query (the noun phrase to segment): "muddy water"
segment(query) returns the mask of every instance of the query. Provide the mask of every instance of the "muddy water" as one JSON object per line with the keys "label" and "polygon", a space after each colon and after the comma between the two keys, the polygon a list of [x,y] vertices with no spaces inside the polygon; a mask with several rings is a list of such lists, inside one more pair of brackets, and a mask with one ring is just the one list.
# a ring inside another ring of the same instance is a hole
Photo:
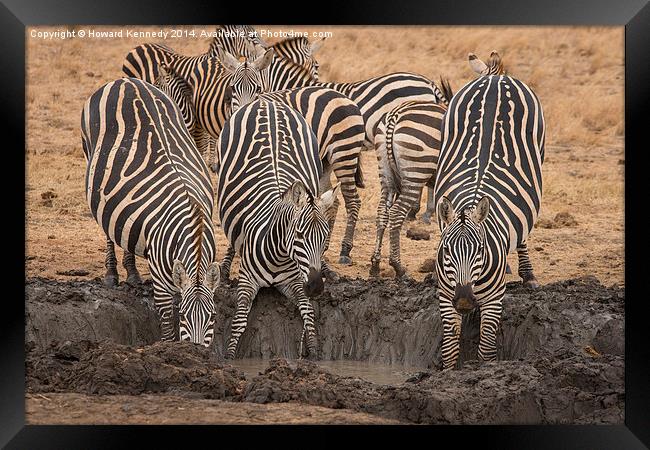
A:
{"label": "muddy water", "polygon": [[[415,373],[420,372],[425,369],[398,364],[390,365],[370,362],[366,361],[346,360],[336,360],[324,361],[314,361],[317,366],[335,375],[342,377],[346,377],[359,378],[380,385],[398,385],[403,383]],[[269,360],[261,358],[245,358],[232,361],[230,364],[244,373],[248,381],[255,377],[263,373],[269,366]],[[295,364],[297,360],[290,360],[290,363]]]}

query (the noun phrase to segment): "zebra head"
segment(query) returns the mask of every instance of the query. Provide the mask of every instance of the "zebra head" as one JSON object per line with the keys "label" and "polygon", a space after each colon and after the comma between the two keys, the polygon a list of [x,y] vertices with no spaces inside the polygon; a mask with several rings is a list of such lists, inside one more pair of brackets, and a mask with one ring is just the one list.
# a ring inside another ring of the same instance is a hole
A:
{"label": "zebra head", "polygon": [[329,214],[340,187],[340,182],[332,189],[324,193],[319,197],[314,197],[305,187],[301,181],[295,181],[291,187],[286,191],[283,197],[283,203],[290,206],[290,222],[285,236],[290,258],[297,264],[302,278],[304,291],[307,296],[319,295],[323,290],[324,286],[321,271],[321,259],[330,230],[328,222]]}
{"label": "zebra head", "polygon": [[231,113],[235,112],[241,107],[256,100],[260,94],[269,91],[268,74],[264,73],[273,60],[275,54],[273,48],[267,50],[252,61],[246,60],[241,62],[227,52],[225,52],[221,61],[224,68],[232,73],[230,85],[226,87],[224,101],[225,105],[230,104]]}
{"label": "zebra head", "polygon": [[473,310],[478,304],[473,288],[481,273],[485,262],[486,235],[485,228],[481,225],[488,216],[490,209],[490,202],[488,197],[483,197],[474,208],[466,208],[456,213],[451,202],[447,197],[443,197],[438,206],[438,213],[440,221],[443,225],[437,257],[437,267],[438,277],[453,290],[452,304],[458,313],[465,314]]}
{"label": "zebra head", "polygon": [[157,87],[169,97],[175,100],[181,111],[185,123],[189,130],[192,130],[195,124],[195,118],[194,105],[192,95],[192,89],[188,83],[174,71],[174,69],[163,64],[158,65],[158,74],[153,84]]}
{"label": "zebra head", "polygon": [[180,260],[175,260],[172,273],[174,285],[180,290],[181,298],[178,311],[179,317],[179,336],[181,341],[188,341],[208,347],[213,338],[216,309],[214,299],[214,293],[219,283],[220,271],[218,263],[214,262],[209,265],[201,281],[198,275],[194,277],[188,274],[184,265]]}
{"label": "zebra head", "polygon": [[314,53],[320,49],[327,37],[318,40],[310,43],[306,37],[295,37],[282,40],[272,46],[277,56],[281,57],[307,69],[314,81],[318,81],[319,71],[319,62],[313,57]]}
{"label": "zebra head", "polygon": [[259,35],[255,28],[249,25],[219,25],[216,29],[216,34],[211,43],[208,52],[211,56],[220,58],[224,50],[237,57],[251,58],[256,56],[260,50],[268,47],[268,45]]}

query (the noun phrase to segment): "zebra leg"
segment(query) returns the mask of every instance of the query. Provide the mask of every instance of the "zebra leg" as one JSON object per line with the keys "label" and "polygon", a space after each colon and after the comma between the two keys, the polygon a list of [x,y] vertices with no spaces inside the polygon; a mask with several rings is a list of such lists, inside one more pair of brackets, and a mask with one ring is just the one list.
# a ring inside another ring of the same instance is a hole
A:
{"label": "zebra leg", "polygon": [[127,278],[126,282],[131,285],[137,285],[142,283],[142,279],[137,269],[136,265],[136,261],[135,254],[129,252],[125,250],[123,256],[122,263],[127,272]]}
{"label": "zebra leg", "polygon": [[[350,254],[353,247],[354,234],[361,204],[361,201],[357,191],[355,180],[355,170],[358,165],[358,155],[351,161],[343,159],[346,155],[341,155],[341,160],[334,161],[333,166],[333,170],[337,178],[341,184],[341,191],[344,201],[347,215],[346,230],[342,241],[340,254],[339,263],[347,265],[352,265],[352,260]],[[352,169],[349,168],[352,162]]]}
{"label": "zebra leg", "polygon": [[243,269],[240,273],[239,282],[237,288],[237,297],[238,299],[236,312],[231,324],[231,336],[228,345],[225,357],[228,359],[234,359],[240,337],[246,329],[248,316],[254,299],[259,289],[258,283],[252,282],[247,276]]}
{"label": "zebra leg", "polygon": [[[328,250],[340,202],[337,197],[335,198],[332,207],[326,211],[326,215],[330,232],[327,237],[324,245],[323,256],[321,259],[321,272],[326,279],[330,281],[338,281],[339,276],[335,271],[330,268],[328,263],[324,260],[324,253]],[[324,172],[319,181],[319,193],[321,194],[332,188],[330,179],[331,167],[325,161],[323,164],[324,168]]]}
{"label": "zebra leg", "polygon": [[376,228],[377,228],[376,235],[376,240],[374,252],[371,259],[370,277],[379,277],[379,268],[381,257],[381,250],[384,232],[389,221],[387,204],[389,195],[388,189],[382,185],[381,189],[379,202],[377,211]]}
{"label": "zebra leg", "polygon": [[175,341],[175,329],[173,319],[173,296],[166,291],[162,287],[155,285],[154,288],[154,299],[155,305],[160,317],[161,335],[161,341]]}
{"label": "zebra leg", "polygon": [[220,265],[220,275],[221,281],[229,281],[230,275],[231,265],[235,255],[235,249],[229,244],[225,255]]}
{"label": "zebra leg", "polygon": [[119,279],[119,275],[117,271],[117,260],[115,252],[115,245],[113,241],[107,236],[107,244],[106,255],[105,260],[106,274],[104,278],[104,284],[109,287],[114,287],[118,285]]}
{"label": "zebra leg", "polygon": [[456,312],[452,305],[451,301],[440,296],[440,307],[443,329],[443,338],[441,347],[441,351],[443,366],[443,370],[448,370],[453,369],[456,365],[460,351],[460,339],[462,323],[462,316]]}
{"label": "zebra leg", "polygon": [[[408,212],[418,197],[418,192],[403,185],[402,192],[395,202],[394,202],[389,211],[390,249],[389,262],[395,271],[396,278],[402,278],[406,273],[405,268],[401,265],[400,256],[400,234],[403,223]],[[419,194],[422,193],[420,188]]]}
{"label": "zebra leg", "polygon": [[427,186],[427,206],[426,210],[421,219],[424,223],[429,224],[431,223],[431,218],[435,216],[436,210],[434,202],[434,190],[432,186]]}
{"label": "zebra leg", "polygon": [[533,268],[530,260],[526,240],[517,247],[518,259],[518,275],[522,278],[524,286],[530,288],[538,288],[539,284],[536,278],[533,273]]}
{"label": "zebra leg", "polygon": [[422,196],[422,191],[420,191],[417,201],[409,210],[405,218],[406,221],[412,221],[416,219],[416,216],[420,209],[421,200]]}
{"label": "zebra leg", "polygon": [[497,357],[497,348],[496,341],[502,310],[502,304],[503,294],[501,294],[498,299],[482,305],[480,311],[480,333],[478,353],[479,358],[485,361],[494,361]]}
{"label": "zebra leg", "polygon": [[299,357],[303,358],[303,344],[306,336],[306,343],[309,359],[318,359],[316,340],[314,309],[309,299],[304,292],[301,281],[298,276],[292,283],[278,286],[278,288],[283,294],[297,305],[303,322],[303,330],[301,336],[299,347]]}

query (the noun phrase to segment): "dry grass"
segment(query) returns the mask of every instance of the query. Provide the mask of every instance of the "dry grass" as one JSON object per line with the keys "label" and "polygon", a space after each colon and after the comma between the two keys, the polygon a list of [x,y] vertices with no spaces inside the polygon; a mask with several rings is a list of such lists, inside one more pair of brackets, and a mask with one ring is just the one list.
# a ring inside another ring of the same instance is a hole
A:
{"label": "dry grass", "polygon": [[[264,26],[269,29],[327,31],[334,33],[318,54],[322,81],[355,81],[394,71],[414,71],[437,81],[440,75],[449,78],[455,92],[475,76],[466,62],[469,51],[485,59],[494,48],[502,55],[507,71],[531,86],[542,102],[547,123],[547,157],[544,167],[544,194],[541,219],[552,220],[558,212],[569,211],[579,224],[570,228],[536,229],[530,238],[531,257],[542,283],[591,273],[606,282],[624,284],[623,213],[624,166],[623,123],[623,28],[603,27],[316,27]],[[80,39],[43,41],[27,37],[27,220],[28,274],[60,278],[55,271],[80,268],[90,271],[90,276],[102,276],[104,240],[86,205],[83,188],[85,163],[81,149],[79,126],[81,108],[85,99],[104,83],[120,77],[123,58],[130,49],[149,40],[126,39]],[[375,233],[375,214],[378,198],[378,179],[374,154],[366,152],[362,160],[368,187],[361,192],[362,206],[351,267],[335,267],[346,275],[367,277]],[[436,226],[423,227],[433,233],[425,253],[421,243],[402,238],[402,255],[411,274],[421,279],[417,266],[436,249],[439,233]],[[192,55],[207,51],[208,39],[171,39],[164,42],[182,54]],[[344,215],[341,207],[329,257],[334,261],[343,231]],[[50,190],[57,195],[50,204],[40,196]],[[225,239],[219,239],[219,255],[225,251]],[[392,276],[392,271],[385,268],[383,275]],[[516,257],[510,263],[516,271]],[[121,27],[95,27],[114,30]],[[152,30],[157,28],[144,27],[137,30]],[[179,27],[199,30],[204,27]]]}

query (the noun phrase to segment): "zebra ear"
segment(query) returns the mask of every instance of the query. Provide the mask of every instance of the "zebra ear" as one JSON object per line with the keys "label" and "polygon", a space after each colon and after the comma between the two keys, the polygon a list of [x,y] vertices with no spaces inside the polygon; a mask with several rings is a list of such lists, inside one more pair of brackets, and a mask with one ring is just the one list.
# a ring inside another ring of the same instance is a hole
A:
{"label": "zebra ear", "polygon": [[308,199],[307,191],[304,185],[300,180],[296,180],[292,185],[287,191],[284,196],[284,198],[298,208],[301,208],[307,203]]}
{"label": "zebra ear", "polygon": [[482,61],[474,54],[473,53],[469,53],[469,64],[473,71],[480,75],[484,75],[488,70],[488,66]]}
{"label": "zebra ear", "polygon": [[471,217],[474,222],[479,223],[483,222],[489,214],[490,206],[490,201],[488,196],[484,196],[477,204],[474,210],[471,214]]}
{"label": "zebra ear", "polygon": [[218,58],[224,68],[231,73],[235,72],[241,63],[238,59],[226,50],[219,47],[218,52]]}
{"label": "zebra ear", "polygon": [[338,182],[333,188],[327,191],[321,195],[319,199],[324,210],[327,211],[332,207],[340,189],[341,182]]}
{"label": "zebra ear", "polygon": [[205,275],[204,284],[207,288],[214,292],[218,286],[220,281],[220,268],[218,263],[214,262],[209,265]]}
{"label": "zebra ear", "polygon": [[451,202],[447,197],[443,197],[439,203],[438,210],[438,214],[440,219],[445,225],[449,225],[453,221],[455,216],[455,212],[453,206]]}
{"label": "zebra ear", "polygon": [[327,38],[328,37],[325,37],[312,43],[310,47],[310,51],[312,55],[321,48],[324,42]]}
{"label": "zebra ear", "polygon": [[259,71],[265,70],[271,63],[273,59],[275,52],[274,48],[270,48],[265,51],[263,55],[257,58],[252,64],[255,69]]}
{"label": "zebra ear", "polygon": [[174,263],[172,273],[172,277],[174,284],[181,292],[185,290],[189,285],[190,281],[184,266],[180,260],[175,260]]}

